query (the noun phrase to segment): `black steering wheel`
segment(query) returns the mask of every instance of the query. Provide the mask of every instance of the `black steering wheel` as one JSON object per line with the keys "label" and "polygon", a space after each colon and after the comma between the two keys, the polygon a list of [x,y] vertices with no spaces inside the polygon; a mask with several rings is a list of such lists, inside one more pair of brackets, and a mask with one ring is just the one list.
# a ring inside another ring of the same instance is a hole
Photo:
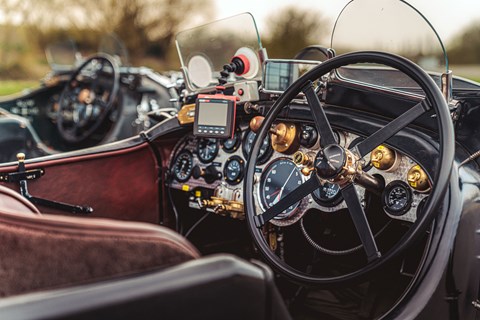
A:
{"label": "black steering wheel", "polygon": [[[279,98],[266,115],[255,139],[246,171],[244,187],[244,197],[248,226],[255,243],[268,263],[280,273],[294,281],[303,284],[324,286],[344,283],[359,279],[379,268],[400,255],[415,241],[422,236],[437,214],[439,206],[443,201],[448,185],[452,168],[454,152],[454,131],[447,104],[439,89],[430,76],[414,63],[400,56],[379,52],[356,52],[339,56],[326,61],[305,74],[292,84]],[[431,109],[435,110],[439,131],[439,155],[438,164],[435,168],[431,191],[422,214],[398,242],[388,252],[380,252],[353,184],[359,184],[359,176],[363,174],[360,159],[411,123],[418,117]],[[342,195],[362,244],[366,257],[364,266],[350,273],[338,276],[324,277],[305,273],[294,268],[282,260],[271,250],[264,237],[262,227],[270,220],[320,187],[323,181],[332,181],[340,185]],[[349,150],[338,145],[329,122],[312,82],[333,70],[345,66],[359,63],[372,63],[385,65],[397,69],[416,81],[425,94],[425,98],[420,102]],[[254,193],[249,191],[254,190],[256,161],[264,138],[282,109],[290,103],[300,92],[304,92],[320,136],[320,149],[314,161],[314,169],[308,180],[282,198],[264,212],[256,212]]]}
{"label": "black steering wheel", "polygon": [[119,68],[113,57],[106,54],[97,54],[87,59],[72,75],[62,92],[59,101],[59,106],[57,114],[57,127],[61,137],[67,142],[72,143],[80,143],[92,136],[105,120],[107,116],[112,109],[119,89]]}

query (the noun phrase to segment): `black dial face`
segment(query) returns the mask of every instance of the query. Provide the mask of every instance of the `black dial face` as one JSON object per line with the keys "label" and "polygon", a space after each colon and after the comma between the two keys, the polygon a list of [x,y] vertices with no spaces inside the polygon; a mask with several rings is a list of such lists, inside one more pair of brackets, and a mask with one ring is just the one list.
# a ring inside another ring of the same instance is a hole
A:
{"label": "black dial face", "polygon": [[185,150],[179,154],[175,160],[173,168],[174,174],[175,179],[180,182],[182,182],[187,181],[190,177],[192,173],[193,163],[193,159],[192,155],[189,151]]}
{"label": "black dial face", "polygon": [[[300,186],[303,182],[301,173],[297,166],[290,160],[286,159],[278,159],[271,163],[263,173],[261,178],[260,189],[260,196],[263,207],[267,209],[271,207],[291,192]],[[275,218],[277,219],[281,219],[289,217],[293,214],[298,207],[300,202],[293,204]]]}
{"label": "black dial face", "polygon": [[395,181],[388,184],[384,191],[382,199],[384,207],[387,212],[393,215],[402,215],[408,211],[411,205],[412,196],[411,191],[408,185],[401,181]]}
{"label": "black dial face", "polygon": [[314,146],[318,139],[318,133],[315,127],[311,125],[305,125],[305,124],[301,126],[300,140],[300,144],[306,148],[310,148]]}
{"label": "black dial face", "polygon": [[321,205],[330,207],[338,205],[343,199],[341,195],[340,188],[337,184],[326,182],[320,188],[316,189],[313,193],[314,199]]}
{"label": "black dial face", "polygon": [[[267,134],[267,136],[263,141],[257,159],[257,164],[262,164],[266,162],[269,158],[271,155],[273,151],[271,147],[270,140],[270,138]],[[252,131],[248,131],[245,137],[243,144],[243,154],[247,160],[249,156],[251,151],[256,134]]]}
{"label": "black dial face", "polygon": [[244,160],[241,158],[237,156],[233,156],[226,161],[223,172],[225,181],[230,184],[234,185],[240,183],[243,178],[244,170]]}
{"label": "black dial face", "polygon": [[241,131],[236,131],[233,137],[233,138],[226,139],[222,141],[223,150],[228,153],[232,153],[236,151],[238,148],[240,144],[241,140]]}
{"label": "black dial face", "polygon": [[219,150],[219,146],[217,140],[213,138],[205,138],[207,139],[202,139],[198,141],[197,148],[197,153],[198,157],[201,162],[206,163],[213,161],[216,156],[217,155]]}

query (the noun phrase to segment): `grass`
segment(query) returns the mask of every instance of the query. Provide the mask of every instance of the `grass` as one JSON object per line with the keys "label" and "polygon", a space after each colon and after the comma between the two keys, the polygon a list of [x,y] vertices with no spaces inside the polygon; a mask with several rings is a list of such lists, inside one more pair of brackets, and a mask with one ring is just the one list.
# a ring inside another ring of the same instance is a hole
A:
{"label": "grass", "polygon": [[18,93],[25,89],[35,87],[39,85],[39,81],[29,80],[0,80],[0,96],[4,96],[16,93]]}

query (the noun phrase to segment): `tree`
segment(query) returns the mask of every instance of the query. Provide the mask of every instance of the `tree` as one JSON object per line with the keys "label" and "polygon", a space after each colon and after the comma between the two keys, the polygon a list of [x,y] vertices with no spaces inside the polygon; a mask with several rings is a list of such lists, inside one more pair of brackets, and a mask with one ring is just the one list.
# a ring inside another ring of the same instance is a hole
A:
{"label": "tree", "polygon": [[455,64],[476,64],[480,63],[480,21],[476,21],[468,26],[458,35],[453,39],[451,47],[448,51],[449,60]]}
{"label": "tree", "polygon": [[327,20],[319,13],[311,10],[301,9],[292,6],[286,8],[279,12],[275,12],[267,21],[267,35],[263,41],[263,45],[267,48],[268,52],[269,58],[292,58],[302,49],[309,45],[325,45],[327,32],[326,27],[330,25]]}
{"label": "tree", "polygon": [[97,46],[99,35],[114,32],[125,42],[131,56],[140,57],[150,54],[160,59],[164,59],[176,33],[189,22],[202,19],[208,14],[213,6],[210,0],[71,0],[0,0],[0,16],[4,17],[4,22],[9,25],[22,26],[29,29],[30,44],[36,43],[41,49],[56,37],[66,34],[73,35],[74,39],[92,49],[94,41]]}

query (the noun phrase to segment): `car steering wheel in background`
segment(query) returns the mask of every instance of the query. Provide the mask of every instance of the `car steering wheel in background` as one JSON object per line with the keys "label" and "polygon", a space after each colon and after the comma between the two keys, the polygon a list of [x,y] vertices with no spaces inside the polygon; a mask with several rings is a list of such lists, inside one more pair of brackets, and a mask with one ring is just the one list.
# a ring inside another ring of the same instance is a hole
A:
{"label": "car steering wheel in background", "polygon": [[119,68],[113,57],[105,54],[97,54],[87,59],[72,75],[62,92],[59,101],[59,105],[57,115],[57,127],[61,137],[67,142],[72,143],[80,143],[91,137],[104,121],[112,109],[119,89]]}
{"label": "car steering wheel in background", "polygon": [[[244,185],[244,199],[248,226],[255,243],[268,263],[280,273],[298,283],[312,285],[328,285],[344,283],[358,279],[379,268],[400,255],[415,241],[421,237],[434,219],[447,189],[452,168],[454,152],[454,132],[447,104],[439,89],[429,75],[414,63],[400,56],[379,52],[355,52],[329,59],[305,74],[288,87],[268,112],[256,136],[248,163]],[[423,114],[432,109],[436,112],[439,131],[439,159],[434,171],[434,179],[429,197],[423,209],[423,213],[400,240],[388,252],[380,252],[372,233],[363,208],[356,192],[354,184],[361,185],[361,159]],[[340,185],[342,194],[366,255],[366,264],[353,272],[338,276],[326,277],[309,274],[294,268],[278,257],[270,248],[262,232],[263,227],[270,220],[320,187],[322,181],[332,181]],[[397,69],[416,81],[425,94],[425,98],[410,109],[365,139],[350,150],[340,146],[337,142],[312,82],[340,67],[359,63],[372,63],[385,65]],[[262,213],[256,211],[254,192],[256,161],[264,138],[282,109],[290,103],[302,91],[305,95],[320,136],[320,148],[314,162],[314,168],[308,180],[282,198],[275,204]]]}

